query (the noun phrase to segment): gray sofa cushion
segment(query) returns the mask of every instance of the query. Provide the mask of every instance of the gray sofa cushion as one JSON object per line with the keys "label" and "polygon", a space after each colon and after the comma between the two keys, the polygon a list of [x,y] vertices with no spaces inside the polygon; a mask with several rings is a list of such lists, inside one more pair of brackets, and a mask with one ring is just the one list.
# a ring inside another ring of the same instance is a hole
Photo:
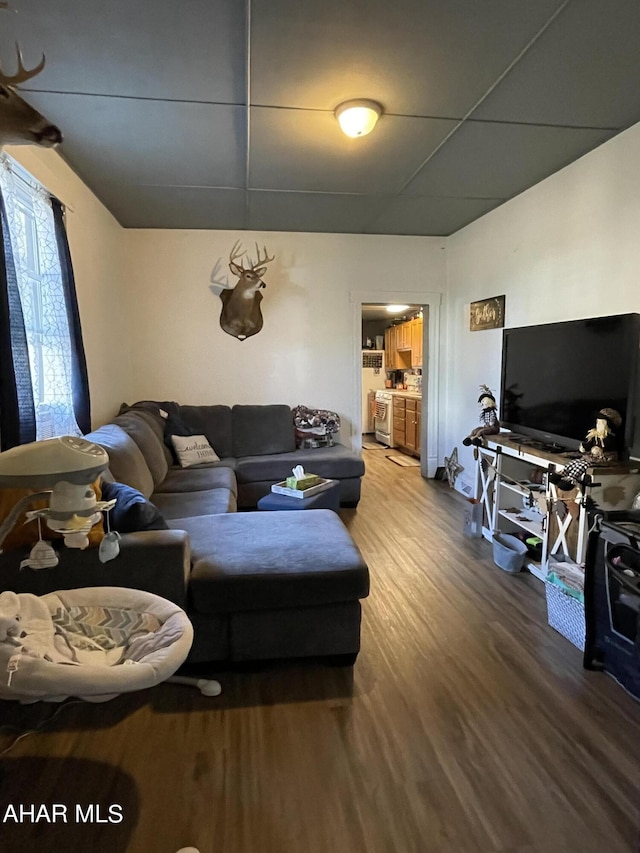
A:
{"label": "gray sofa cushion", "polygon": [[202,406],[182,405],[177,408],[179,416],[183,422],[193,429],[192,434],[203,434],[220,458],[233,456],[232,435],[232,416],[230,407],[223,405],[212,405]]}
{"label": "gray sofa cushion", "polygon": [[171,522],[169,526],[175,529],[182,529],[179,524],[174,524],[172,520],[221,513],[235,512],[237,508],[236,497],[232,490],[225,488],[213,488],[202,491],[198,491],[186,493],[160,494],[156,493],[152,496],[154,504],[165,519]]}
{"label": "gray sofa cushion", "polygon": [[190,582],[190,592],[193,609],[201,613],[260,610],[305,606],[313,606],[354,600],[367,596],[369,589],[368,570],[362,556],[344,525],[334,512],[322,509],[308,512],[285,511],[274,513],[242,513],[185,519],[180,522],[190,536],[193,565]]}
{"label": "gray sofa cushion", "polygon": [[150,497],[154,489],[153,478],[143,455],[135,441],[117,424],[107,424],[85,436],[89,440],[98,444],[106,450],[109,456],[109,470],[117,481],[131,486],[141,492],[146,498]]}
{"label": "gray sofa cushion", "polygon": [[364,462],[359,454],[338,443],[330,447],[324,447],[313,449],[299,449],[290,454],[284,453],[256,456],[238,459],[236,463],[236,475],[239,483],[248,483],[260,481],[269,481],[276,482],[290,475],[293,467],[300,464],[309,472],[326,478],[343,479],[364,476]]}
{"label": "gray sofa cushion", "polygon": [[235,405],[232,410],[233,456],[238,457],[290,452],[295,450],[295,431],[291,409],[285,405]]}
{"label": "gray sofa cushion", "polygon": [[155,495],[167,493],[184,493],[209,489],[226,488],[237,496],[237,485],[233,466],[236,460],[219,460],[221,461],[207,466],[184,469],[177,467],[169,469],[167,476],[163,482],[155,488]]}
{"label": "gray sofa cushion", "polygon": [[[120,406],[119,416],[127,413],[134,412],[140,417],[147,421],[152,428],[163,448],[163,452],[168,466],[173,465],[173,459],[170,450],[164,442],[164,436],[165,420],[160,414],[161,404],[154,401],[140,401],[131,405],[124,403]],[[171,403],[172,410],[177,410],[177,403]]]}
{"label": "gray sofa cushion", "polygon": [[140,449],[150,470],[155,485],[161,483],[166,477],[169,467],[165,455],[163,442],[154,430],[144,412],[130,411],[116,417],[113,422],[122,428],[136,443]]}

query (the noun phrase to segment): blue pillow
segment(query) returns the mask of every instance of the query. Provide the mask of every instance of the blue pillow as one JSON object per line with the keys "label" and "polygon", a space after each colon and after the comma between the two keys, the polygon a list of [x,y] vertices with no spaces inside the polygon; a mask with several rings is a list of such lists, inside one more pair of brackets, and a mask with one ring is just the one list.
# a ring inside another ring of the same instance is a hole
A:
{"label": "blue pillow", "polygon": [[116,499],[116,504],[110,511],[109,521],[111,528],[121,533],[135,532],[139,531],[169,529],[167,524],[157,508],[145,498],[141,492],[127,485],[116,482],[112,483],[102,482],[102,500],[109,500]]}

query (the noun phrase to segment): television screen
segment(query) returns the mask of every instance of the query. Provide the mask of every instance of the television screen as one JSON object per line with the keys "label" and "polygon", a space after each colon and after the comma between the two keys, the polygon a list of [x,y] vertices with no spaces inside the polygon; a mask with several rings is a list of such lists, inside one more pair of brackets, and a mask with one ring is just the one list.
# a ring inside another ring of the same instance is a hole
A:
{"label": "television screen", "polygon": [[625,457],[632,448],[637,394],[636,388],[640,322],[639,313],[611,316],[503,330],[503,341],[500,415],[503,427],[548,443],[556,443],[575,450],[595,423],[595,414],[603,407],[615,408],[624,420],[618,432],[619,452]]}

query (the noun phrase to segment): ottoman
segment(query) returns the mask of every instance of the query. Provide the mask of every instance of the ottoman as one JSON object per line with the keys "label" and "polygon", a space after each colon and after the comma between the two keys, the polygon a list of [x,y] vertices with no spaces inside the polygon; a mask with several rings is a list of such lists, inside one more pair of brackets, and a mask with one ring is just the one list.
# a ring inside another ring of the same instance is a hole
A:
{"label": "ottoman", "polygon": [[262,511],[270,511],[320,509],[328,509],[338,512],[340,507],[340,489],[338,481],[334,481],[331,486],[306,498],[298,498],[271,492],[260,499],[257,504],[257,510]]}
{"label": "ottoman", "polygon": [[234,661],[315,656],[338,656],[341,663],[353,663],[360,648],[361,599],[369,593],[369,573],[363,558],[345,526],[335,512],[322,509],[312,512],[293,511],[232,513],[183,519],[184,527],[190,535],[193,565],[189,585],[189,615],[195,627],[195,637],[189,662],[213,661],[207,638],[213,636],[227,643],[222,656]]}

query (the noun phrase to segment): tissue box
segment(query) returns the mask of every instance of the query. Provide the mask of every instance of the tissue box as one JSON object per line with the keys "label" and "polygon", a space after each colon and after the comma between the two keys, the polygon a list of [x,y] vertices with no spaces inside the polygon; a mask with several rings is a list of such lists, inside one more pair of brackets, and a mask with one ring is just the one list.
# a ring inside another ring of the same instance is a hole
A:
{"label": "tissue box", "polygon": [[294,489],[303,490],[307,489],[320,483],[321,479],[317,474],[306,473],[302,478],[297,478],[294,476],[286,477],[286,487]]}

